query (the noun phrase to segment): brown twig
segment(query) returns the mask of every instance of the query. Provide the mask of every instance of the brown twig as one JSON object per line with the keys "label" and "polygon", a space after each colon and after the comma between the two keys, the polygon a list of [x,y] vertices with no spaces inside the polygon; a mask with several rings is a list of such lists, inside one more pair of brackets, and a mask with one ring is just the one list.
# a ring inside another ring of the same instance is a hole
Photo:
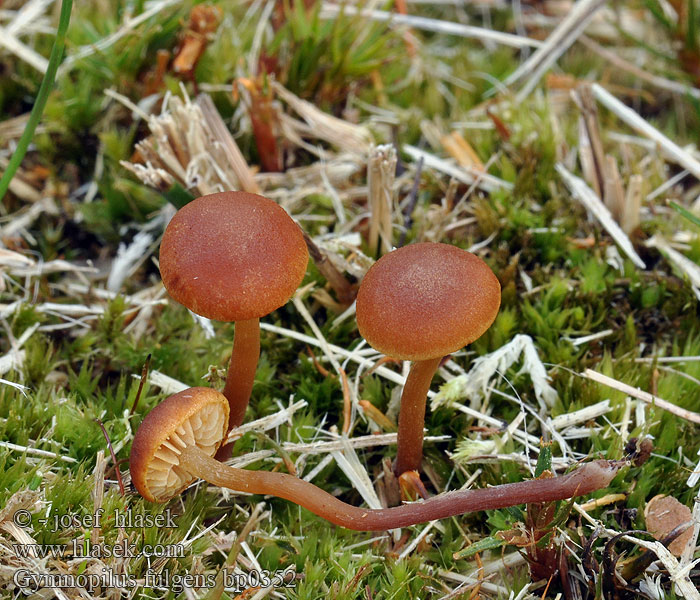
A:
{"label": "brown twig", "polygon": [[116,457],[111,441],[102,421],[98,418],[93,419],[100,427],[107,443],[111,458],[115,467],[115,472],[121,496],[124,497],[125,495],[125,489]]}
{"label": "brown twig", "polygon": [[416,171],[411,191],[409,195],[409,200],[404,210],[404,228],[399,238],[398,247],[402,247],[405,243],[408,232],[412,226],[413,222],[412,216],[417,202],[417,197],[423,168],[424,158],[420,156],[416,165]]}
{"label": "brown twig", "polygon": [[310,255],[319,271],[326,279],[331,287],[335,292],[338,299],[342,304],[350,305],[354,301],[356,294],[356,287],[350,283],[328,258],[324,252],[320,249],[306,232],[302,232]]}
{"label": "brown twig", "polygon": [[151,354],[149,353],[145,361],[143,366],[139,385],[135,399],[129,414],[130,416],[134,414],[138,405],[145,382],[146,381],[150,365],[151,358]]}

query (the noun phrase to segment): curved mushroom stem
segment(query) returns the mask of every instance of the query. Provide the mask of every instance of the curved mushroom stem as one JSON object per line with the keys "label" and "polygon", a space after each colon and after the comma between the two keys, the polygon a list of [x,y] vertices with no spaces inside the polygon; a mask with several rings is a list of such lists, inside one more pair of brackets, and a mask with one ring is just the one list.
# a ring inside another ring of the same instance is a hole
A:
{"label": "curved mushroom stem", "polygon": [[210,483],[236,491],[256,494],[271,495],[292,501],[334,524],[350,529],[362,531],[384,530],[407,526],[475,511],[500,508],[526,503],[552,501],[583,495],[607,486],[613,478],[621,464],[603,460],[588,463],[567,475],[546,479],[539,479],[475,490],[467,490],[444,493],[422,502],[384,509],[365,509],[349,505],[310,483],[288,474],[246,470],[230,467],[212,458],[196,446],[187,446],[179,456],[179,466],[189,473]]}
{"label": "curved mushroom stem", "polygon": [[243,422],[245,414],[251,394],[260,353],[260,335],[259,318],[237,321],[235,325],[235,332],[232,353],[223,394],[228,399],[230,408],[229,431]]}
{"label": "curved mushroom stem", "polygon": [[399,415],[397,449],[397,455],[394,470],[397,475],[412,470],[419,471],[423,454],[423,433],[425,418],[426,400],[432,379],[443,358],[442,357],[413,362],[403,390]]}

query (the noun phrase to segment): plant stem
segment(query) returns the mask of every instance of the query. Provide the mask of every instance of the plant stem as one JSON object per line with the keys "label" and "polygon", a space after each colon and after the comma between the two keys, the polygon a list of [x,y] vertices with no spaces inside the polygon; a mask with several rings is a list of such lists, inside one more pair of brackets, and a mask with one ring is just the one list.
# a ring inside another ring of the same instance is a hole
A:
{"label": "plant stem", "polygon": [[26,153],[42,115],[50,92],[53,86],[57,70],[63,55],[65,44],[65,37],[70,19],[72,4],[72,0],[62,0],[61,10],[58,27],[49,60],[48,67],[44,76],[27,124],[17,144],[16,148],[0,181],[0,201],[2,200],[9,187],[11,181]]}
{"label": "plant stem", "polygon": [[586,494],[607,486],[616,474],[620,464],[602,460],[589,463],[564,476],[520,482],[475,490],[466,490],[444,493],[424,501],[385,509],[368,509],[351,506],[308,482],[288,474],[265,471],[252,471],[230,467],[214,459],[196,446],[188,446],[180,453],[178,466],[191,474],[215,485],[241,492],[276,496],[293,502],[336,525],[359,531],[384,530],[407,526],[475,511],[501,508],[525,503],[554,501]]}
{"label": "plant stem", "polygon": [[427,394],[433,377],[440,363],[442,357],[413,362],[402,393],[398,427],[397,456],[394,471],[398,475],[410,470],[419,470],[423,454],[423,434]]}

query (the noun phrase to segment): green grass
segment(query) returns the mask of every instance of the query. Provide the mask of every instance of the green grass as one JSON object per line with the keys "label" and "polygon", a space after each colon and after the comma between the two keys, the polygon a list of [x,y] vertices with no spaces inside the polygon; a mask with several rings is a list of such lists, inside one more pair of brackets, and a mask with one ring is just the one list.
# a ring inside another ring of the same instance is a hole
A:
{"label": "green grass", "polygon": [[5,171],[0,179],[0,200],[2,200],[16,171],[25,155],[35,130],[40,120],[60,63],[63,55],[66,32],[69,24],[72,5],[72,0],[64,0],[61,5],[61,13],[55,40],[43,79],[29,119],[22,135]]}

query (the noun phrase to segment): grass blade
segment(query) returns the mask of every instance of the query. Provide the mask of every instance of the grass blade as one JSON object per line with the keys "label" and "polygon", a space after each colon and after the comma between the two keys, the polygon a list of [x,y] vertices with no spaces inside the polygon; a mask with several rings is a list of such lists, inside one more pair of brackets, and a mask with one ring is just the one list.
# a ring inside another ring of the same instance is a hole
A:
{"label": "grass blade", "polygon": [[25,155],[41,117],[50,92],[53,86],[57,70],[63,56],[65,44],[65,37],[70,19],[72,4],[72,0],[62,0],[58,29],[50,57],[48,67],[43,79],[29,119],[5,172],[0,180],[0,200],[2,200],[16,171]]}

